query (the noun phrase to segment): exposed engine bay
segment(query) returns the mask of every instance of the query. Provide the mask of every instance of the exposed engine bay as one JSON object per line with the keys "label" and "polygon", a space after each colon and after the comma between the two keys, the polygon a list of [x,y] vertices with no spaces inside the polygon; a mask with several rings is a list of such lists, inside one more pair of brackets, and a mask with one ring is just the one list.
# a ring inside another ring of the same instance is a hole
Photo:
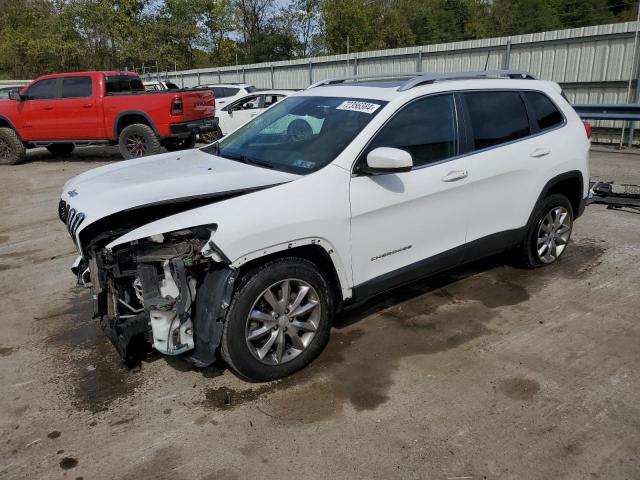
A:
{"label": "exposed engine bay", "polygon": [[[78,281],[91,287],[94,301],[94,317],[99,318],[103,330],[126,362],[133,363],[150,350],[150,346],[166,355],[178,355],[191,352],[190,360],[197,366],[206,366],[215,362],[215,351],[220,339],[225,310],[228,306],[236,273],[225,264],[210,238],[215,229],[213,225],[199,227],[158,235],[119,246],[111,250],[95,246],[87,250],[86,260],[77,266]],[[206,295],[200,295],[201,290],[206,290]]]}

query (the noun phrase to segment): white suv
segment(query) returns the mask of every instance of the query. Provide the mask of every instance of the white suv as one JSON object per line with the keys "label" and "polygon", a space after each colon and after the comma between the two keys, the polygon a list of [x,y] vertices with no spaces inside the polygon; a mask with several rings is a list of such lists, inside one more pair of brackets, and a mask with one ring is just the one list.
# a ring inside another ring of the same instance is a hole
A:
{"label": "white suv", "polygon": [[404,74],[364,79],[339,79],[322,82],[283,100],[220,141],[204,148],[120,162],[84,173],[66,183],[58,210],[81,254],[75,266],[80,280],[93,288],[96,317],[124,359],[133,359],[146,344],[167,355],[184,354],[197,366],[211,365],[219,356],[240,376],[255,381],[273,380],[290,374],[316,359],[328,340],[334,312],[406,283],[502,251],[515,251],[525,267],[536,267],[555,262],[567,246],[575,219],[582,213],[588,193],[588,153],[590,142],[584,126],[555,83],[537,80],[523,72],[493,71],[450,74]]}

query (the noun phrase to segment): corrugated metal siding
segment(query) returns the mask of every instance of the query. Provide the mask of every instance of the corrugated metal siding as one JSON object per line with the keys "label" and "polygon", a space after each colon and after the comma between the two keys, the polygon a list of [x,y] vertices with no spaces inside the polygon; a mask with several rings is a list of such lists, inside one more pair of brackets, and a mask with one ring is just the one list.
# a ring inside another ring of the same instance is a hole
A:
{"label": "corrugated metal siding", "polygon": [[[432,71],[437,72],[475,70],[506,68],[526,70],[541,78],[561,83],[569,99],[576,103],[627,103],[634,96],[628,97],[627,82],[635,75],[633,53],[636,21],[616,24],[603,25],[521,35],[356,53],[348,55],[337,55],[250,65],[200,69],[159,75],[166,76],[179,85],[190,87],[205,83],[247,82],[261,88],[306,88],[310,83],[334,77],[392,72]],[[596,122],[595,127],[621,128],[624,122]],[[614,133],[599,137],[599,140],[618,142],[620,136]],[[309,74],[310,64],[312,79]]]}

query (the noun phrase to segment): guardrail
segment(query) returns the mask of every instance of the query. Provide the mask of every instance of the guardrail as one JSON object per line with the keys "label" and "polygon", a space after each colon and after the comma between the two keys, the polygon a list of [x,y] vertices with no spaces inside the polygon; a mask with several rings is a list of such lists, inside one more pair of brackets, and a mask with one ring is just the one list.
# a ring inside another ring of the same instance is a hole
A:
{"label": "guardrail", "polygon": [[579,104],[577,105],[573,105],[573,107],[582,119],[605,120],[615,120],[640,121],[640,104]]}

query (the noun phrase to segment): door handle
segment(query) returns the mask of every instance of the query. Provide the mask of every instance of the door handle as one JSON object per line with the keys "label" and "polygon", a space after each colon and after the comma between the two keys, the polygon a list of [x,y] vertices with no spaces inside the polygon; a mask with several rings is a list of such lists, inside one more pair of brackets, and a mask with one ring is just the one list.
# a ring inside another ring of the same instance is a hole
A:
{"label": "door handle", "polygon": [[94,105],[90,104],[86,104],[82,105],[82,108],[90,108]]}
{"label": "door handle", "polygon": [[467,177],[468,175],[468,171],[466,170],[462,170],[460,171],[452,171],[445,175],[442,179],[443,182],[451,182],[461,180]]}
{"label": "door handle", "polygon": [[51,106],[47,106],[43,107],[43,109],[49,111],[49,110],[53,110],[53,107]]}
{"label": "door handle", "polygon": [[531,157],[538,158],[548,155],[551,151],[547,148],[536,148],[530,155]]}

